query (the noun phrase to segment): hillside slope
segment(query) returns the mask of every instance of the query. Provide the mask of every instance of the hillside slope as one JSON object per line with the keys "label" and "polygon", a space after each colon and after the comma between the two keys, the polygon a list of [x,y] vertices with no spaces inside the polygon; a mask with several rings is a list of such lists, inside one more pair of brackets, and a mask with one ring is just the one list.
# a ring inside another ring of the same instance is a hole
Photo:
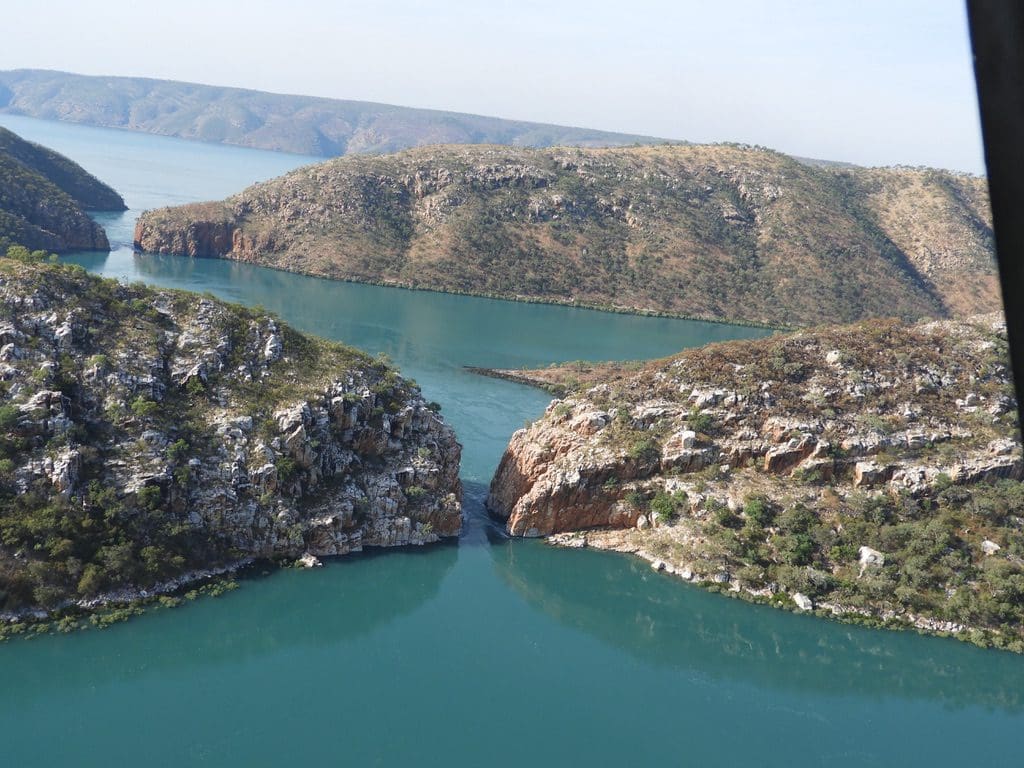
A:
{"label": "hillside slope", "polygon": [[333,278],[775,325],[801,325],[891,314],[911,318],[995,311],[999,305],[986,186],[983,178],[930,170],[813,167],[774,151],[738,145],[523,150],[489,146],[427,147],[386,156],[341,158],[301,169],[247,189],[225,201],[147,212],[138,220],[136,247],[153,252],[224,257]]}
{"label": "hillside slope", "polygon": [[514,434],[492,481],[488,505],[515,536],[563,534],[557,542],[634,552],[682,578],[788,607],[939,632],[1024,651],[1024,471],[1004,325],[995,315],[959,321],[934,321],[913,326],[885,320],[712,345],[663,360],[627,366],[575,365],[515,373],[519,378],[567,387],[568,396],[551,404],[542,419]]}
{"label": "hillside slope", "polygon": [[390,152],[421,145],[444,143],[491,143],[541,147],[559,145],[614,146],[663,141],[650,137],[376,103],[300,96],[142,78],[86,76],[46,70],[16,70],[0,72],[0,111],[42,118],[324,157],[362,153]]}
{"label": "hillside slope", "polygon": [[30,248],[59,252],[71,250],[104,250],[110,248],[105,233],[87,214],[87,210],[121,211],[126,209],[124,201],[116,192],[67,158],[42,146],[23,140],[11,131],[0,127],[0,250],[5,251],[7,246],[16,243]]}
{"label": "hillside slope", "polygon": [[251,559],[344,554],[368,546],[419,544],[458,534],[461,524],[460,448],[451,429],[428,407],[417,387],[382,362],[349,348],[302,335],[265,314],[192,294],[125,285],[89,276],[79,267],[34,265],[0,258],[0,617],[138,598],[141,594],[165,591]]}

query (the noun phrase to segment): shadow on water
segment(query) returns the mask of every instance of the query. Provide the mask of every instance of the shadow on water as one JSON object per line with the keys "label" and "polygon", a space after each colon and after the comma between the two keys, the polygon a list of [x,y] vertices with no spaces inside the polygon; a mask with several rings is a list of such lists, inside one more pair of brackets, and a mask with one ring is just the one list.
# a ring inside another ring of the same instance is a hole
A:
{"label": "shadow on water", "polygon": [[[0,660],[5,698],[14,701],[156,673],[194,675],[197,667],[235,664],[252,657],[303,648],[342,646],[361,636],[369,634],[414,611],[438,595],[445,578],[457,561],[457,545],[454,540],[429,547],[411,547],[394,550],[372,550],[327,561],[324,569],[259,571],[243,576],[241,588],[217,598],[202,598],[176,609],[156,609],[127,622],[102,630],[88,630],[71,637],[17,638],[0,647]],[[167,643],[167,634],[179,633],[183,621],[191,627],[181,643]],[[22,663],[5,663],[5,658]]]}
{"label": "shadow on water", "polygon": [[506,533],[503,524],[489,515],[485,503],[488,492],[488,485],[479,482],[463,480],[464,494],[463,500],[464,520],[459,542],[459,546],[488,546],[507,542],[511,539]]}
{"label": "shadow on water", "polygon": [[713,594],[651,570],[643,561],[611,552],[559,550],[535,541],[494,541],[494,567],[501,578],[532,605],[557,621],[625,651],[646,662],[737,682],[822,694],[929,699],[952,708],[975,706],[1018,712],[1024,708],[1024,659],[1012,653],[979,649],[952,639],[924,638],[912,633],[868,629],[786,612]]}

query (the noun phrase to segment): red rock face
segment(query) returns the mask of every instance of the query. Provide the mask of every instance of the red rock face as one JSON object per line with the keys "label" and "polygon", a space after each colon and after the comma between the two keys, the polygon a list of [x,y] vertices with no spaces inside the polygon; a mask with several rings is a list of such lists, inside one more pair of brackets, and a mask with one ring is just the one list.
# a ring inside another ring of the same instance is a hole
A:
{"label": "red rock face", "polygon": [[147,252],[186,255],[193,257],[223,257],[232,251],[234,227],[231,223],[222,221],[213,222],[201,221],[193,221],[183,230],[164,230],[149,226],[141,219],[137,222],[134,237],[135,246]]}
{"label": "red rock face", "polygon": [[538,536],[597,527],[630,527],[635,525],[641,512],[620,501],[619,484],[649,474],[657,469],[657,463],[645,463],[611,450],[586,450],[593,440],[594,414],[585,413],[575,418],[562,420],[547,418],[528,428],[515,433],[500,463],[490,487],[488,506],[492,513],[505,520],[508,533],[517,536]]}
{"label": "red rock face", "polygon": [[[1008,368],[991,363],[1005,326],[998,317],[903,326],[876,324],[809,332],[687,352],[618,384],[615,390],[603,384],[550,405],[542,419],[513,436],[492,482],[488,504],[513,535],[540,536],[598,527],[636,526],[657,494],[682,491],[697,499],[708,479],[728,477],[729,501],[738,504],[747,493],[761,493],[761,487],[781,487],[783,477],[814,494],[826,486],[843,495],[858,489],[893,495],[929,493],[940,476],[963,486],[995,479],[1020,479],[1024,473],[1016,427],[1002,418],[1010,406]],[[923,394],[917,388],[925,375],[944,384]],[[775,360],[782,357],[796,374],[790,380]],[[699,483],[691,476],[707,471]],[[708,512],[707,504],[691,511]]]}

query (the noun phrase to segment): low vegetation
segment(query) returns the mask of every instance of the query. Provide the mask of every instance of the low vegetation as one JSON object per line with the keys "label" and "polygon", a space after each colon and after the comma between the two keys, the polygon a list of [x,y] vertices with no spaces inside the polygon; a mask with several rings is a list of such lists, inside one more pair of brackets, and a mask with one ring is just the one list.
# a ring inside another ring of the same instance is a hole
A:
{"label": "low vegetation", "polygon": [[[996,316],[910,325],[884,320],[713,345],[643,364],[569,365],[512,372],[518,379],[566,388],[565,398],[551,406],[544,418],[514,437],[491,486],[491,505],[516,533],[566,534],[560,541],[639,553],[661,568],[707,586],[792,609],[810,610],[847,620],[951,634],[976,643],[1024,651],[1024,469],[1004,325]],[[532,458],[536,445],[558,446],[539,469]]]}

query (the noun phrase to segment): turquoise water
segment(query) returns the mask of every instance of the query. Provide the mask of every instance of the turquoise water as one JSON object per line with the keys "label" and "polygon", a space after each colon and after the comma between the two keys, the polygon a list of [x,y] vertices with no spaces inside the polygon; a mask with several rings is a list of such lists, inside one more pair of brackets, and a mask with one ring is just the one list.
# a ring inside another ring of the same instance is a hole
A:
{"label": "turquoise water", "polygon": [[109,629],[0,645],[0,765],[287,765],[311,760],[330,765],[744,765],[761,766],[1020,765],[1024,719],[1024,658],[944,640],[855,628],[749,605],[687,587],[630,559],[606,553],[554,550],[534,541],[507,541],[482,514],[484,488],[511,432],[540,413],[549,398],[529,388],[465,374],[463,365],[516,366],[579,358],[620,359],[663,355],[695,343],[759,333],[748,329],[337,283],[224,262],[133,255],[129,247],[134,216],[141,207],[218,197],[308,161],[303,158],[0,115],[0,124],[65,152],[123,192],[132,211],[102,218],[116,249],[110,254],[82,254],[74,260],[101,274],[197,290],[275,310],[298,327],[389,355],[439,403],[464,442],[467,526],[459,542],[419,551],[391,551],[341,559],[318,571],[259,574],[228,595],[154,613]]}

